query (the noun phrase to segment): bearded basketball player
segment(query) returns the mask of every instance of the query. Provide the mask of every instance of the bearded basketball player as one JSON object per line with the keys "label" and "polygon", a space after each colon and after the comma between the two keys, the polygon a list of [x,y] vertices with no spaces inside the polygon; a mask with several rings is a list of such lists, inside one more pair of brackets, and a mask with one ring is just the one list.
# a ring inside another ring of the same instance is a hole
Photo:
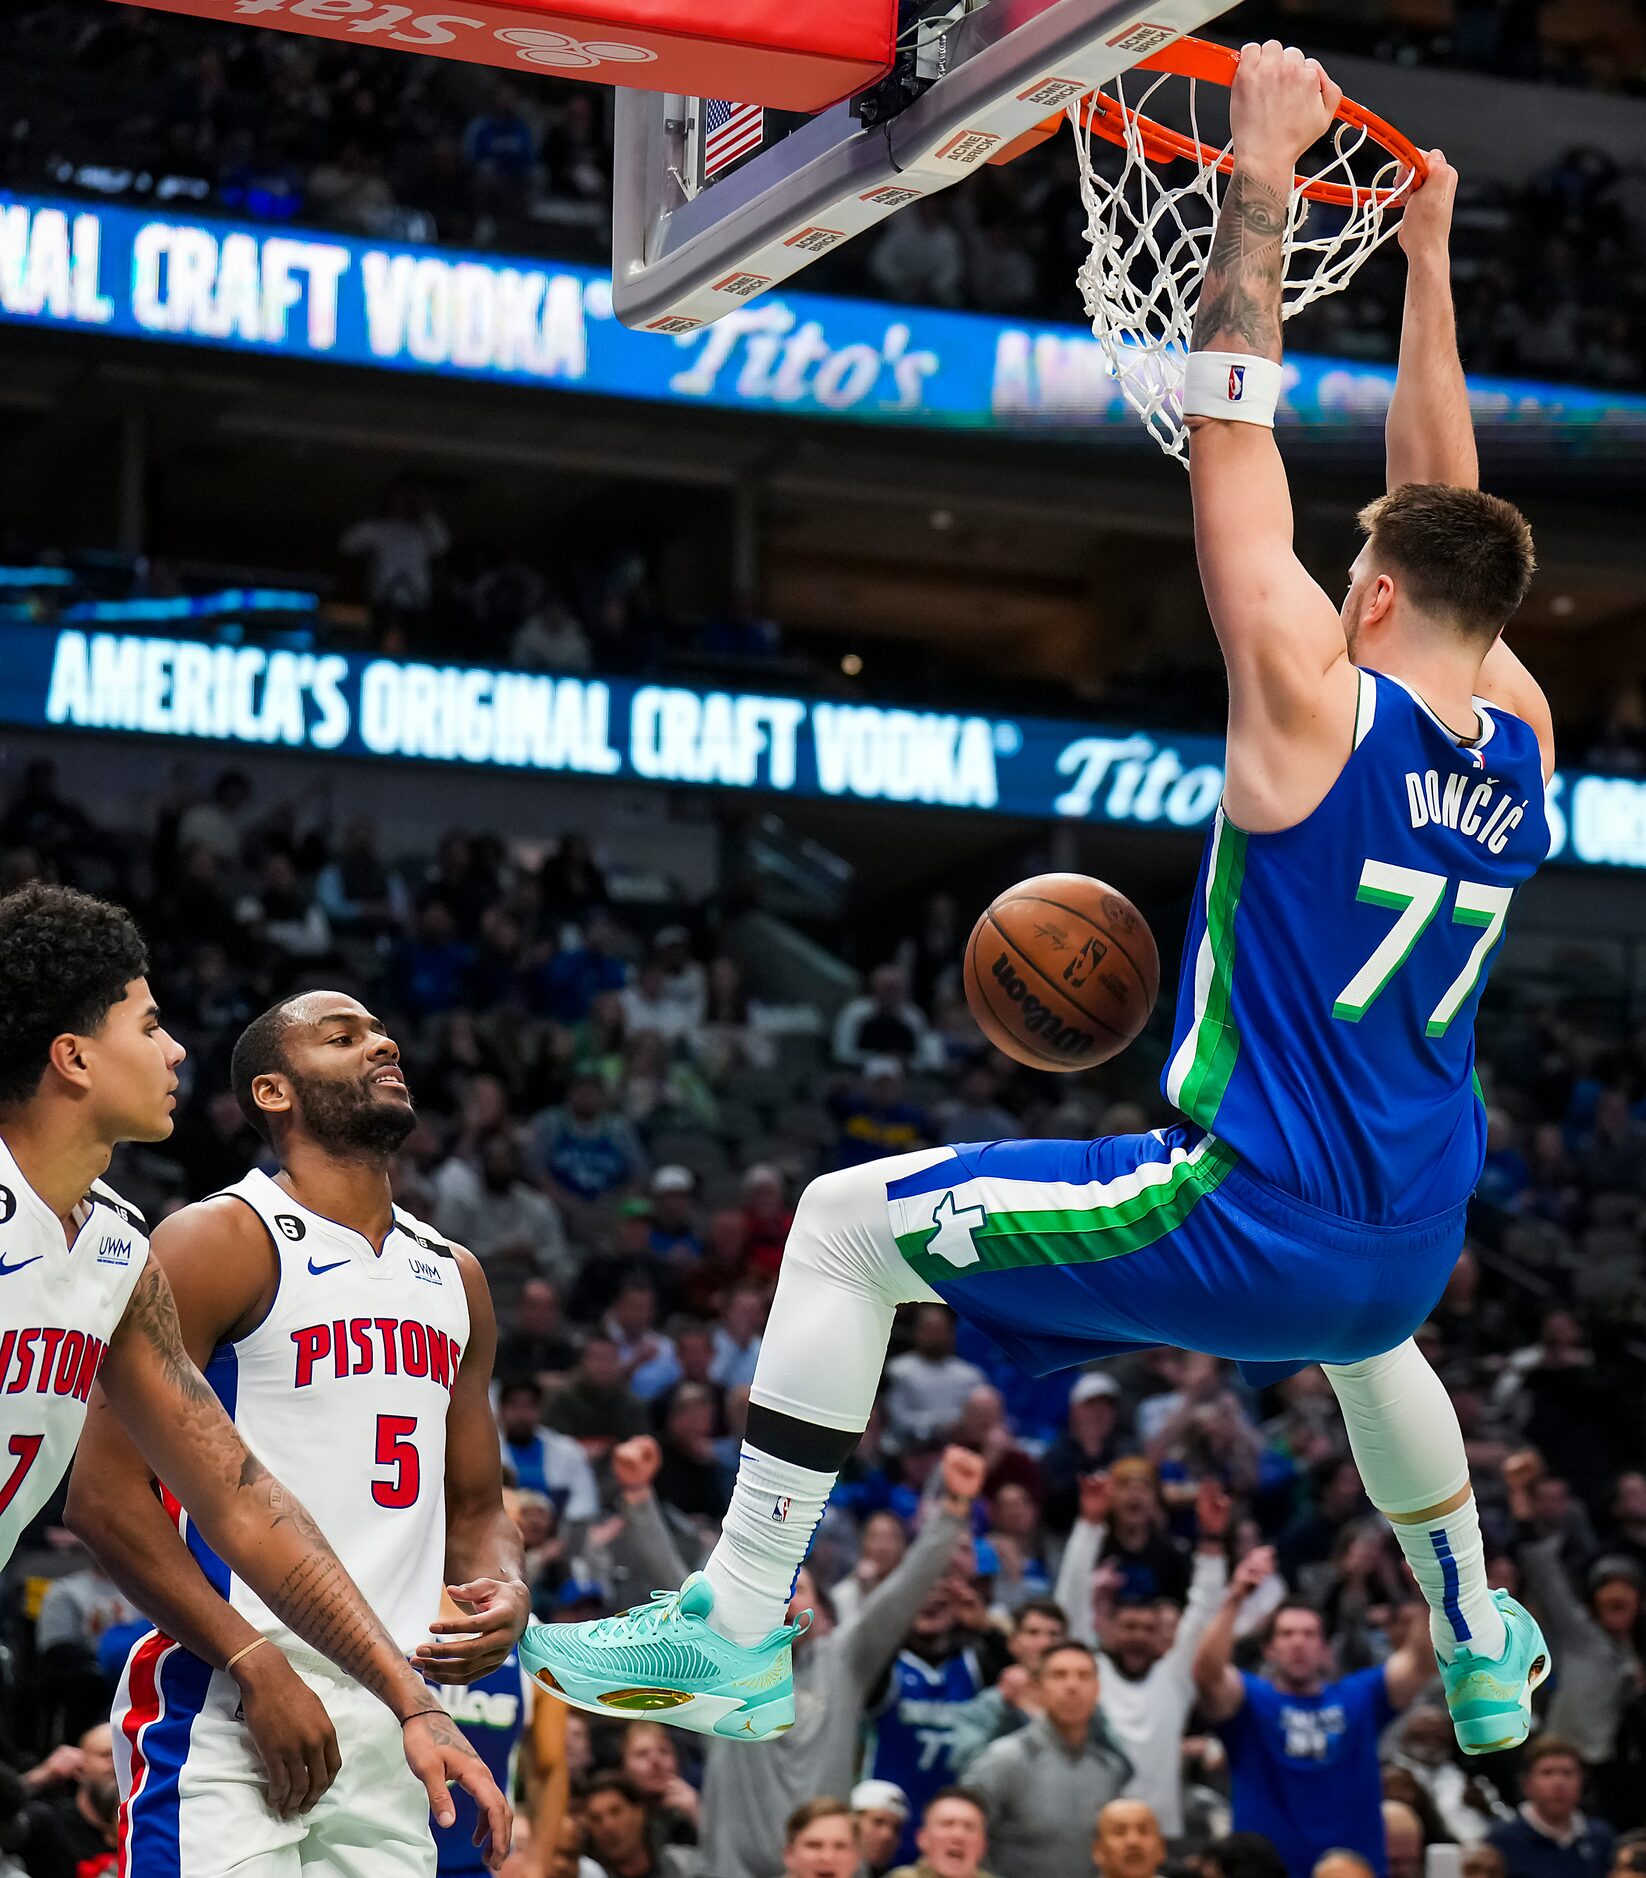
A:
{"label": "bearded basketball player", "polygon": [[[307,1510],[242,1439],[186,1350],[170,1286],[150,1248],[144,1218],[101,1181],[117,1144],[168,1138],[183,1048],[164,1030],[147,981],[148,957],[136,927],[124,910],[61,887],[35,884],[0,899],[0,1565],[51,1494],[69,1463],[92,1401],[118,1420],[215,1550],[305,1647],[378,1698],[400,1778],[446,1821],[456,1816],[447,1782],[459,1783],[477,1800],[491,1830],[493,1861],[500,1866],[509,1840],[509,1811],[488,1771],[441,1709],[364,1598]],[[251,1660],[230,1649],[216,1663],[250,1690]],[[102,1534],[81,1529],[95,1550]]]}
{"label": "bearded basketball player", "polygon": [[[305,1502],[404,1654],[436,1682],[470,1683],[508,1659],[530,1612],[519,1535],[502,1502],[499,1447],[488,1396],[496,1334],[488,1287],[478,1262],[393,1203],[388,1167],[416,1120],[395,1041],[354,997],[322,989],[285,1000],[254,1021],[235,1044],[230,1077],[243,1114],[276,1149],[278,1173],[251,1172],[225,1192],[178,1211],[155,1230],[152,1250],[171,1282],[185,1345],[250,1449],[302,1485]],[[122,1871],[134,1878],[293,1878],[305,1870],[352,1878],[433,1874],[436,1850],[422,1793],[400,1768],[382,1710],[303,1643],[186,1518],[171,1522],[141,1456],[110,1415],[92,1413],[71,1478],[71,1503],[109,1573],[158,1627],[131,1652],[114,1710],[122,1807]],[[247,1674],[239,1684],[220,1667],[238,1655]],[[444,1588],[462,1615],[437,1617]]]}
{"label": "bearded basketball player", "polygon": [[1208,844],[1185,950],[1173,1054],[1162,1086],[1183,1120],[1149,1135],[1092,1141],[977,1143],[899,1157],[814,1181],[796,1216],[758,1366],[733,1500],[708,1567],[673,1597],[596,1625],[528,1629],[521,1656],[545,1685],[586,1706],[644,1699],[663,1721],[745,1740],[780,1732],[791,1720],[789,1587],[839,1469],[867,1423],[896,1306],[938,1297],[1037,1372],[1140,1346],[1179,1345],[1238,1361],[1254,1383],[1324,1364],[1368,1494],[1389,1518],[1426,1601],[1456,1734],[1468,1753],[1523,1741],[1548,1654],[1536,1624],[1512,1598],[1489,1591],[1463,1445],[1450,1399],[1412,1341],[1454,1266],[1485,1148],[1484,1110],[1474,1078],[1473,1020],[1515,891],[1546,857],[1545,784],[1554,760],[1544,696],[1500,637],[1534,570],[1529,528],[1511,505],[1481,493],[1452,326],[1446,254],[1453,180],[1440,157],[1407,211],[1408,298],[1397,393],[1388,419],[1389,491],[1360,516],[1366,538],[1338,608],[1295,558],[1288,484],[1272,430],[1281,384],[1281,294],[1288,205],[1297,158],[1325,133],[1342,93],[1299,51],[1274,42],[1242,50],[1231,105],[1234,156],[1200,298],[1185,386],[1197,555],[1230,686],[1226,792]]}

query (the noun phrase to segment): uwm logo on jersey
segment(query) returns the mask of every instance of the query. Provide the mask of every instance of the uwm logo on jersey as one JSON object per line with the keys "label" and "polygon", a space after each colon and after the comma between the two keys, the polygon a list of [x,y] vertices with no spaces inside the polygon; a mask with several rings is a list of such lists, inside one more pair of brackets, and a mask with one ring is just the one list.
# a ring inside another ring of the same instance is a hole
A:
{"label": "uwm logo on jersey", "polygon": [[463,1346],[444,1331],[416,1320],[382,1316],[342,1318],[294,1329],[290,1334],[295,1350],[293,1384],[298,1389],[308,1388],[317,1379],[330,1380],[373,1375],[424,1377],[449,1390],[455,1385]]}

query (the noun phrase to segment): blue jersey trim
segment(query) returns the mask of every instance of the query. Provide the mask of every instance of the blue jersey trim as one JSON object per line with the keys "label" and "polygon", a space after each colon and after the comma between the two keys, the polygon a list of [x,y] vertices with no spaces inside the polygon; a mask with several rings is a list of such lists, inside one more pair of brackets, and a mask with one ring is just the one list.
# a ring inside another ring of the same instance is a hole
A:
{"label": "blue jersey trim", "polygon": [[[224,1344],[217,1347],[202,1374],[232,1422],[236,1413],[238,1386],[238,1357],[234,1344]],[[186,1528],[186,1544],[213,1588],[226,1602],[229,1598],[232,1573],[228,1565],[210,1547],[190,1516]]]}

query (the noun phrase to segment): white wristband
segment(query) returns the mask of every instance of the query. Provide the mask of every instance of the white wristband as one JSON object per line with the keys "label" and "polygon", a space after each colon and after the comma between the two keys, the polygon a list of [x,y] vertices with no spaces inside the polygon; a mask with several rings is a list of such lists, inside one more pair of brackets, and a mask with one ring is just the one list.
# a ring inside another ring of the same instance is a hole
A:
{"label": "white wristband", "polygon": [[1182,395],[1183,416],[1217,418],[1272,427],[1284,380],[1281,364],[1258,355],[1219,351],[1193,351],[1188,356]]}

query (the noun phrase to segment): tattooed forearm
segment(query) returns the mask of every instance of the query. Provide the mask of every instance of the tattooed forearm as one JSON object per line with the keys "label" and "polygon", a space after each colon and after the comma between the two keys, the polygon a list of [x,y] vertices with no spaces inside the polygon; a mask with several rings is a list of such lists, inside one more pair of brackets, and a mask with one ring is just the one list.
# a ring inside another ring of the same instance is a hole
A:
{"label": "tattooed forearm", "polygon": [[142,1338],[152,1352],[167,1383],[189,1403],[217,1402],[188,1353],[183,1338],[171,1287],[159,1265],[151,1258],[145,1266],[130,1299],[120,1328],[127,1333]]}
{"label": "tattooed forearm", "polygon": [[261,1587],[261,1594],[296,1634],[402,1716],[427,1703],[427,1690],[409,1667],[335,1555],[317,1534],[318,1545],[293,1564],[276,1585]]}
{"label": "tattooed forearm", "polygon": [[152,1260],[140,1279],[101,1372],[105,1392],[159,1478],[175,1493],[212,1547],[295,1633],[403,1715],[426,1700],[426,1690],[364,1599],[302,1502],[250,1452],[221,1404],[189,1357],[169,1283]]}
{"label": "tattooed forearm", "polygon": [[[237,1568],[292,1631],[394,1708],[405,1681],[403,1661],[383,1626],[367,1606],[313,1518],[295,1494],[247,1454],[250,1493],[244,1510],[261,1523],[267,1538],[259,1550],[259,1563],[267,1568],[255,1576],[244,1566]],[[285,1569],[277,1582],[267,1582],[284,1564]],[[292,1540],[302,1548],[293,1558]],[[289,1527],[290,1537],[278,1532]]]}
{"label": "tattooed forearm", "polygon": [[1236,166],[1220,210],[1193,331],[1194,349],[1250,351],[1278,361],[1281,356],[1281,290],[1283,274],[1283,246],[1288,213],[1286,191]]}

